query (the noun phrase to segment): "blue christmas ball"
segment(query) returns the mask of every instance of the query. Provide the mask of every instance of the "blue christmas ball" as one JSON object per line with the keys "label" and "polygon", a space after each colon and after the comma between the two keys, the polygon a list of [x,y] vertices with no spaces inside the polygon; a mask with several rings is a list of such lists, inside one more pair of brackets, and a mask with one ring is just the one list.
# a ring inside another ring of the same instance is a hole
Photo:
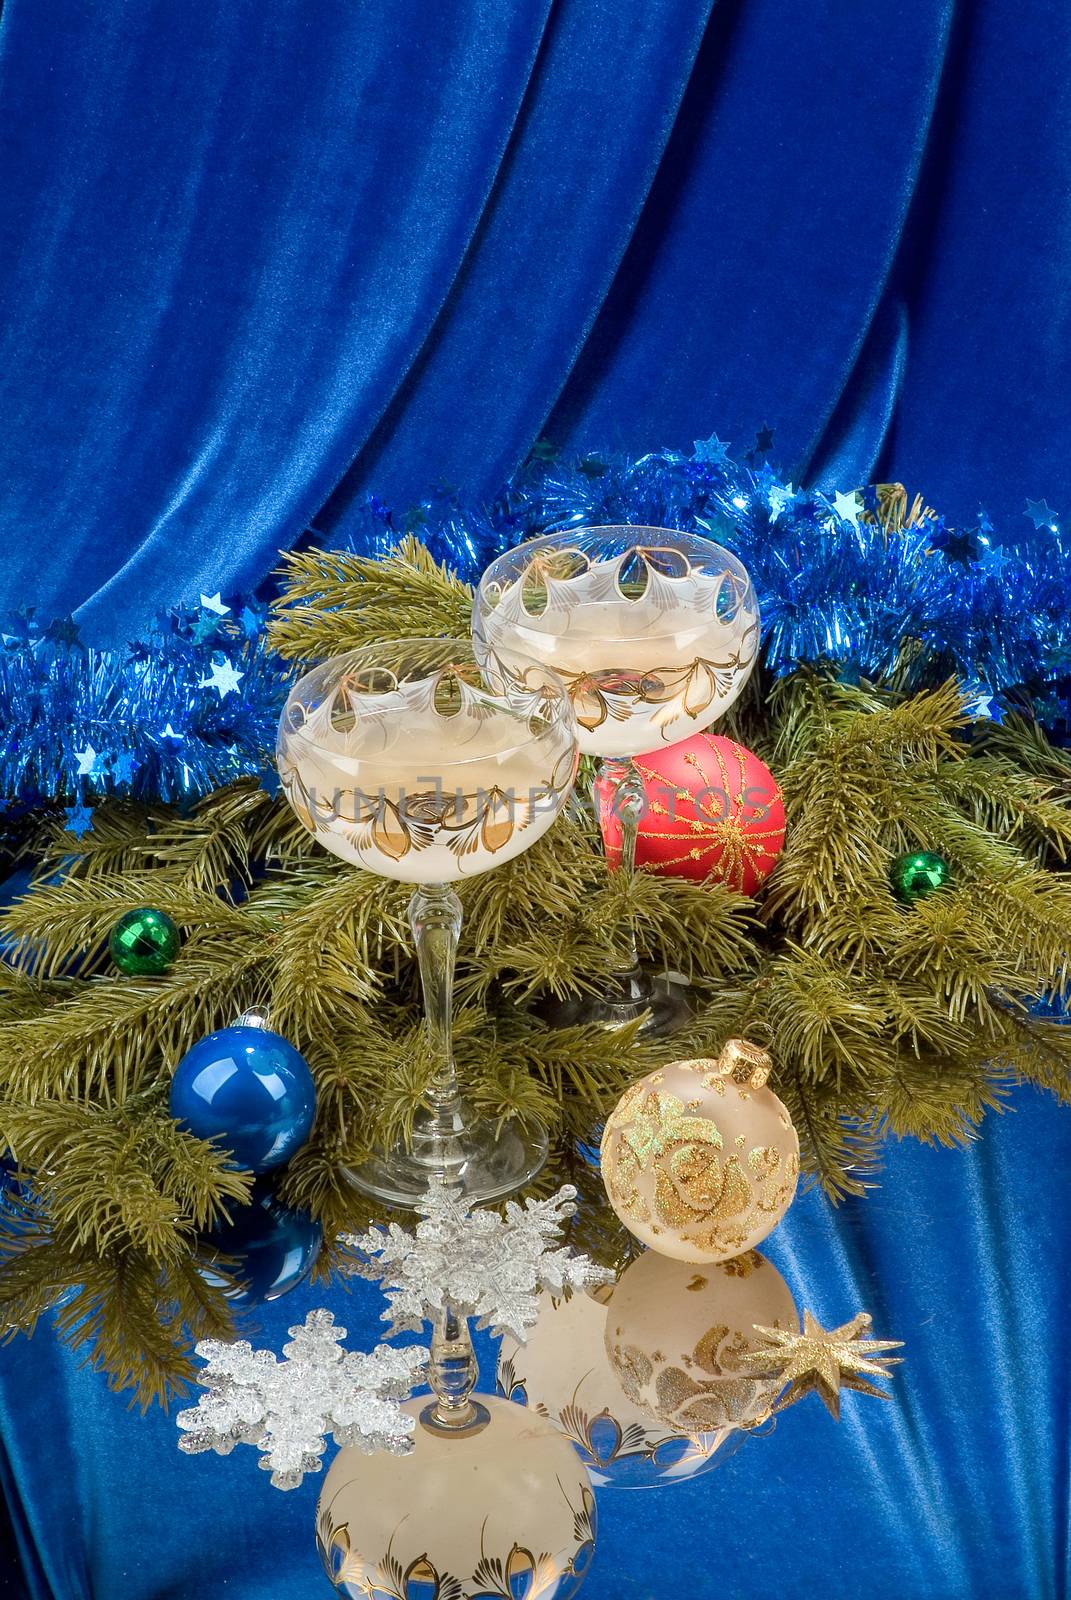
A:
{"label": "blue christmas ball", "polygon": [[201,1268],[206,1280],[223,1288],[226,1299],[239,1308],[275,1300],[306,1279],[317,1258],[322,1240],[322,1227],[310,1214],[288,1206],[276,1195],[270,1178],[255,1182],[248,1205],[232,1208],[231,1221],[219,1223],[204,1239],[205,1246],[228,1258],[225,1269]]}
{"label": "blue christmas ball", "polygon": [[304,1057],[282,1036],[262,1027],[240,1023],[212,1033],[196,1043],[178,1063],[170,1088],[170,1111],[175,1120],[199,1138],[213,1139],[232,1152],[236,1165],[260,1173],[286,1163],[307,1140],[314,1121],[316,1099],[314,1081]]}

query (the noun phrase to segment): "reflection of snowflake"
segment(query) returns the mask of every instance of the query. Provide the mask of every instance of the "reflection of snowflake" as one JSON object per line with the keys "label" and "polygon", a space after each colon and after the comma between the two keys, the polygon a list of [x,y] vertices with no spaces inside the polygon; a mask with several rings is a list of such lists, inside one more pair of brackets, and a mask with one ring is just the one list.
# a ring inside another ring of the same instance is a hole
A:
{"label": "reflection of snowflake", "polygon": [[423,1347],[396,1349],[381,1345],[371,1353],[347,1352],[340,1347],[347,1330],[335,1324],[330,1311],[311,1311],[304,1324],[289,1329],[293,1340],[283,1347],[284,1360],[278,1360],[270,1350],[254,1350],[248,1342],[201,1341],[195,1351],[207,1363],[199,1384],[207,1390],[196,1407],[180,1412],[175,1421],[183,1433],[178,1446],[189,1454],[209,1450],[225,1456],[239,1443],[253,1444],[264,1452],[259,1463],[278,1489],[295,1488],[306,1472],[319,1472],[328,1432],[339,1445],[353,1446],[368,1454],[380,1448],[399,1455],[410,1450],[414,1422],[399,1406],[420,1377],[429,1352]]}
{"label": "reflection of snowflake", "polygon": [[362,1276],[379,1280],[390,1305],[382,1319],[392,1323],[391,1333],[422,1328],[424,1321],[450,1304],[460,1315],[480,1317],[480,1326],[511,1333],[521,1343],[538,1316],[538,1297],[542,1289],[557,1295],[613,1281],[613,1274],[565,1248],[552,1248],[564,1221],[574,1210],[575,1189],[567,1185],[547,1200],[507,1201],[505,1216],[484,1208],[469,1210],[464,1199],[442,1184],[434,1184],[418,1207],[421,1218],[413,1234],[393,1223],[346,1239],[360,1258],[352,1269]]}

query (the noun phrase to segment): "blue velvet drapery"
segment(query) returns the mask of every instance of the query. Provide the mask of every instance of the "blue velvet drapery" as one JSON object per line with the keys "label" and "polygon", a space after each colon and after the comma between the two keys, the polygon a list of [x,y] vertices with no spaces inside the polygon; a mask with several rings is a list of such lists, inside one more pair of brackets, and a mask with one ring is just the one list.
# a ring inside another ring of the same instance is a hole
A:
{"label": "blue velvet drapery", "polygon": [[343,531],[368,490],[402,505],[444,480],[475,496],[489,492],[543,431],[565,446],[683,446],[714,429],[743,448],[768,421],[779,460],[797,476],[840,486],[895,473],[961,521],[978,509],[1018,518],[1026,493],[1061,505],[1067,490],[1066,118],[1071,9],[1005,0],[810,0],[285,0],[187,6],[169,0],[6,0],[0,21],[0,476],[4,545],[0,608],[34,602],[46,616],[76,607],[89,636],[124,639],[156,608],[187,596],[254,585],[308,523]]}
{"label": "blue velvet drapery", "polygon": [[[814,1192],[798,1201],[765,1247],[798,1298],[830,1326],[866,1306],[878,1331],[907,1341],[890,1405],[847,1394],[839,1429],[813,1398],[785,1415],[771,1438],[755,1440],[708,1476],[669,1489],[602,1493],[599,1544],[583,1600],[667,1600],[676,1596],[811,1596],[841,1600],[1065,1600],[1070,1558],[1068,1485],[1071,1351],[1066,1324],[1071,1241],[1066,1223],[1066,1176],[1071,1167],[1071,1116],[1037,1093],[1022,1094],[1016,1114],[990,1120],[983,1139],[963,1153],[892,1144],[879,1189],[835,1212]],[[249,1448],[225,1458],[179,1456],[173,1422],[156,1413],[142,1419],[41,1332],[0,1351],[0,1461],[26,1558],[28,1600],[324,1600],[331,1592],[314,1547],[315,1478],[288,1496],[272,1489]],[[302,1288],[257,1314],[254,1341],[280,1349],[287,1328],[324,1303],[364,1349],[380,1338],[382,1300],[369,1284],[353,1291]]]}

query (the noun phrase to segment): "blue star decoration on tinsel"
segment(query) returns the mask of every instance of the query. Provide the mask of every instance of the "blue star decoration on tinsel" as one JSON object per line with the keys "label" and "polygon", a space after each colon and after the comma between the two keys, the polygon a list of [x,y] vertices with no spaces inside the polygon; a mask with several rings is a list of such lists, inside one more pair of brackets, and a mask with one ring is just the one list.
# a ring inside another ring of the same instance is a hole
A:
{"label": "blue star decoration on tinsel", "polygon": [[0,640],[6,649],[14,649],[27,645],[35,636],[33,621],[33,607],[6,615],[0,623]]}
{"label": "blue star decoration on tinsel", "polygon": [[989,545],[982,552],[982,565],[987,575],[993,578],[999,582],[1003,580],[1005,571],[1014,564],[1002,547]]}
{"label": "blue star decoration on tinsel", "polygon": [[771,514],[771,520],[776,522],[785,510],[793,505],[796,499],[797,491],[791,483],[785,485],[775,482],[768,487],[767,499]]}
{"label": "blue star decoration on tinsel", "polygon": [[200,688],[212,687],[217,691],[221,700],[228,694],[237,691],[240,682],[245,675],[242,671],[236,670],[230,661],[225,658],[212,663],[209,677],[200,679]]}
{"label": "blue star decoration on tinsel", "polygon": [[976,684],[964,684],[965,708],[968,715],[975,720],[1002,723],[1004,719],[1004,710],[996,694]]}
{"label": "blue star decoration on tinsel", "polygon": [[836,517],[854,527],[858,526],[858,521],[861,509],[857,492],[853,490],[851,493],[835,492],[834,497],[834,510]]}
{"label": "blue star decoration on tinsel", "polygon": [[129,752],[124,752],[115,758],[111,764],[110,769],[111,775],[117,785],[129,784],[139,764],[138,760]]}
{"label": "blue star decoration on tinsel", "polygon": [[44,637],[50,642],[72,646],[81,646],[80,631],[72,616],[53,620],[45,632]]}
{"label": "blue star decoration on tinsel", "polygon": [[218,635],[226,618],[230,615],[231,608],[222,602],[221,594],[217,591],[213,596],[200,595],[201,612],[190,628],[193,639],[198,643],[202,643]]}
{"label": "blue star decoration on tinsel", "polygon": [[694,459],[701,462],[707,462],[714,465],[727,465],[729,460],[728,454],[730,446],[728,442],[720,440],[716,434],[712,434],[708,439],[694,441]]}
{"label": "blue star decoration on tinsel", "polygon": [[101,758],[93,747],[87,744],[84,750],[74,752],[77,763],[77,775],[83,777],[94,777],[102,770],[104,764]]}
{"label": "blue star decoration on tinsel", "polygon": [[80,839],[88,832],[92,830],[92,810],[82,802],[65,808],[65,828],[67,832]]}
{"label": "blue star decoration on tinsel", "polygon": [[940,517],[936,523],[930,526],[928,533],[929,546],[931,550],[939,551],[951,562],[957,562],[963,565],[978,561],[983,553],[984,546],[976,530],[957,530],[947,527]]}
{"label": "blue star decoration on tinsel", "polygon": [[1048,506],[1046,500],[1034,501],[1027,498],[1024,515],[1032,521],[1035,528],[1047,527],[1052,531],[1057,531],[1058,521],[1058,513]]}
{"label": "blue star decoration on tinsel", "polygon": [[193,623],[190,631],[194,641],[200,644],[215,636],[221,627],[222,619],[218,616],[210,612],[205,612]]}

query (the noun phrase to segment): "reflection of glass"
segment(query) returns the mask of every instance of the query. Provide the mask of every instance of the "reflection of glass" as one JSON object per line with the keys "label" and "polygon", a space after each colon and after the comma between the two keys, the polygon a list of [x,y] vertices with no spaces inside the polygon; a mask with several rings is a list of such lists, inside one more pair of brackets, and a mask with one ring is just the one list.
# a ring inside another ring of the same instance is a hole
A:
{"label": "reflection of glass", "polygon": [[317,1542],[325,1572],[339,1595],[356,1600],[573,1600],[588,1573],[595,1547],[597,1512],[588,1475],[568,1444],[552,1424],[507,1401],[485,1395],[478,1427],[453,1431],[424,1423],[425,1400],[407,1400],[401,1409],[416,1420],[412,1453],[367,1455],[356,1448],[340,1449],[327,1474],[317,1511]]}
{"label": "reflection of glass", "polygon": [[[474,1394],[478,1371],[467,1314],[436,1285],[436,1305],[423,1301],[423,1311],[434,1313],[427,1376],[432,1398],[405,1401],[400,1409],[415,1420],[411,1452],[401,1456],[369,1455],[353,1448],[341,1449],[326,1477],[317,1513],[317,1541],[325,1570],[338,1592],[355,1600],[538,1600],[571,1600],[585,1579],[594,1550],[597,1511],[589,1475],[554,1425],[496,1397]],[[429,1198],[424,1221],[437,1215],[446,1232],[438,1238],[443,1262],[460,1241],[448,1210]],[[473,1281],[494,1291],[477,1258]],[[474,1229],[469,1264],[481,1254]],[[421,1277],[419,1296],[431,1286]]]}
{"label": "reflection of glass", "polygon": [[278,765],[285,792],[299,818],[324,846],[344,860],[381,875],[418,884],[408,907],[424,991],[427,1033],[436,1064],[426,1110],[415,1118],[412,1143],[362,1165],[351,1176],[362,1192],[404,1206],[425,1193],[429,1177],[440,1177],[481,1199],[512,1192],[537,1172],[547,1153],[545,1133],[472,1122],[460,1097],[451,1048],[452,987],[462,908],[451,883],[487,870],[529,848],[548,830],[571,791],[577,763],[574,717],[564,687],[546,667],[529,662],[522,682],[476,665],[471,643],[442,640],[391,640],[334,658],[299,680],[286,703],[279,730]]}
{"label": "reflection of glass", "polygon": [[[661,744],[674,742],[706,728],[738,697],[758,657],[759,611],[746,568],[724,548],[693,533],[656,528],[613,526],[568,531],[533,540],[507,552],[488,567],[479,586],[473,626],[476,653],[519,686],[527,684],[535,661],[554,668],[567,687],[576,713],[580,750],[600,757],[600,778],[612,782],[622,835],[621,869],[634,871],[636,834],[645,801],[642,781],[632,758]],[[650,1010],[649,1030],[667,1031],[683,1019],[684,1005],[671,991],[651,984],[640,970],[634,938],[630,933],[627,969],[596,1002],[570,1002],[560,1022],[594,1021],[614,1027]]]}

